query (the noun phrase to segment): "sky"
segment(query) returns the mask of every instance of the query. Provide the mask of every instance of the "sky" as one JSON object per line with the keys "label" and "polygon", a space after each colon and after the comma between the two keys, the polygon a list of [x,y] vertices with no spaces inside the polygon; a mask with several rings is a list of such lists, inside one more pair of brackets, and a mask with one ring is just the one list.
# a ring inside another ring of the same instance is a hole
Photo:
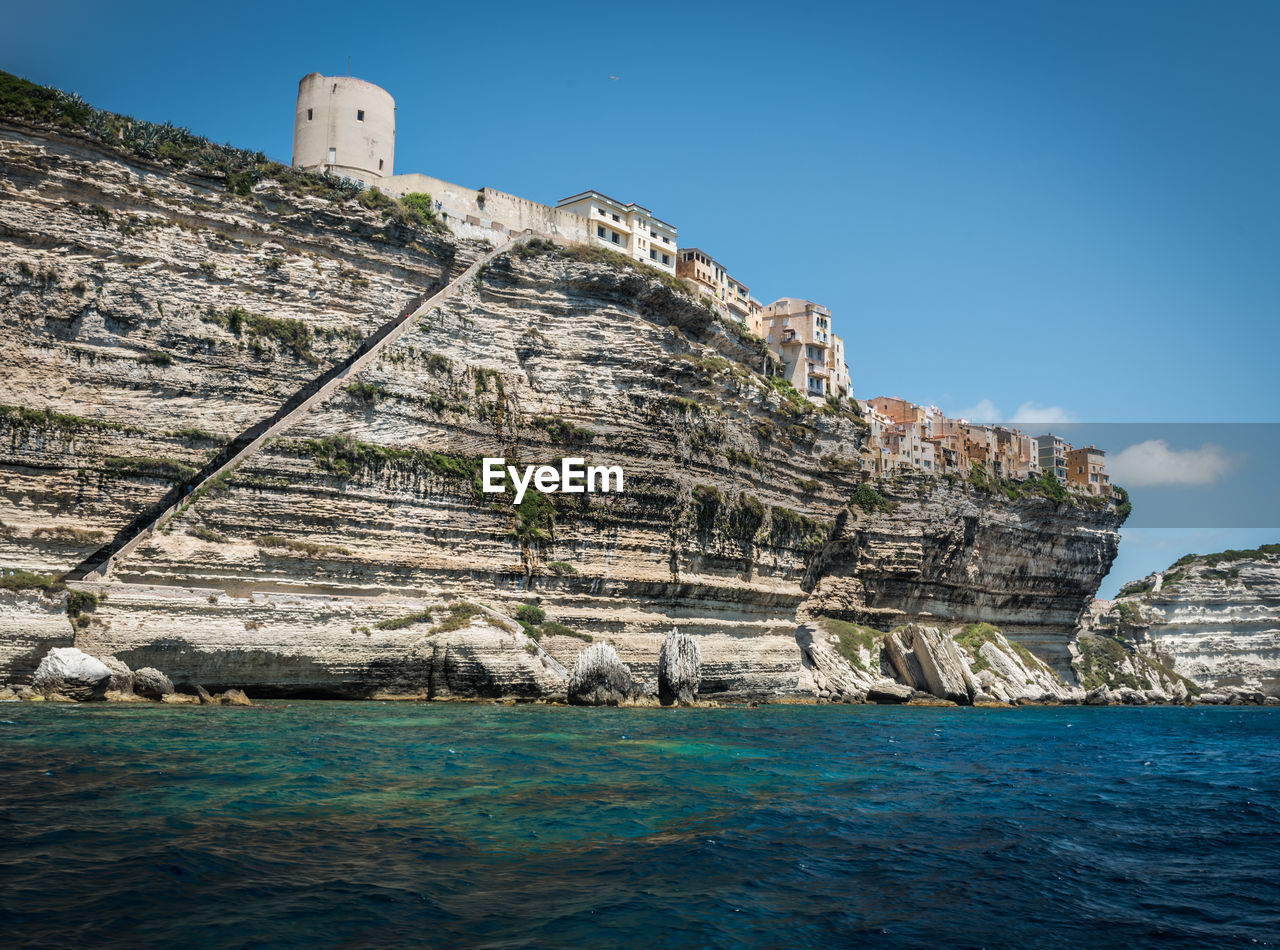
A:
{"label": "sky", "polygon": [[[10,5],[0,42],[0,68],[77,93],[101,108],[174,124],[289,162],[296,83],[308,72],[351,74],[385,87],[397,100],[396,172],[418,171],[473,187],[489,186],[547,203],[589,188],[644,205],[679,228],[680,243],[709,251],[766,303],[782,295],[813,299],[832,308],[858,396],[896,395],[974,418],[1018,421],[1027,432],[1055,423],[1280,422],[1274,372],[1280,335],[1280,4],[1267,0],[1028,3],[1024,0],[651,4],[529,2],[287,5],[62,2]],[[1280,540],[1280,524],[1130,530],[1104,594],[1198,546]]]}

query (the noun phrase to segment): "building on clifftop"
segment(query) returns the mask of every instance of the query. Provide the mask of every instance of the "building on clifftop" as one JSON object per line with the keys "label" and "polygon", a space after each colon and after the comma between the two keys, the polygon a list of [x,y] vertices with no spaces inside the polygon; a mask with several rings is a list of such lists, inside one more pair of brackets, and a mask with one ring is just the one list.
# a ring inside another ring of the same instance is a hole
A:
{"label": "building on clifftop", "polygon": [[292,158],[292,167],[350,178],[362,186],[372,185],[393,174],[395,127],[395,103],[391,95],[376,85],[350,76],[331,77],[313,72],[300,79],[295,113]]}
{"label": "building on clifftop", "polygon": [[634,259],[648,263],[672,274],[676,273],[677,251],[677,230],[675,226],[656,217],[646,208],[635,203],[624,203],[596,191],[591,190],[563,199],[555,205],[557,209],[571,212],[586,218],[592,243],[609,248]]}

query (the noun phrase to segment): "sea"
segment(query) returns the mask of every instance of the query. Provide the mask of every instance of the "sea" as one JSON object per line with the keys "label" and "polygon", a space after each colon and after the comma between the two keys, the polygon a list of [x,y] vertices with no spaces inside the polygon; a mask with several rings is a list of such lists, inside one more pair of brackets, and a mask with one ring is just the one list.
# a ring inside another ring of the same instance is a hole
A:
{"label": "sea", "polygon": [[12,703],[0,705],[0,943],[5,947],[768,947],[1016,948],[1271,947],[1280,943],[1280,709],[1031,707],[1000,709],[774,705],[684,709],[599,709],[475,704],[282,701],[251,707]]}

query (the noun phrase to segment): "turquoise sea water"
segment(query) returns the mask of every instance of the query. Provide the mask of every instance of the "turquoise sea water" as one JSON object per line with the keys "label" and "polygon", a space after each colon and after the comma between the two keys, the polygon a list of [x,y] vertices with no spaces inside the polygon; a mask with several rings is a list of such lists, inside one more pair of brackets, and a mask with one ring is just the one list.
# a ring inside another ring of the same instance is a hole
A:
{"label": "turquoise sea water", "polygon": [[991,710],[855,706],[621,710],[431,704],[297,702],[261,708],[0,704],[0,938],[7,947],[185,944],[204,947],[577,946],[683,947],[1242,947],[1280,944],[1280,710],[1249,708],[1034,708]]}

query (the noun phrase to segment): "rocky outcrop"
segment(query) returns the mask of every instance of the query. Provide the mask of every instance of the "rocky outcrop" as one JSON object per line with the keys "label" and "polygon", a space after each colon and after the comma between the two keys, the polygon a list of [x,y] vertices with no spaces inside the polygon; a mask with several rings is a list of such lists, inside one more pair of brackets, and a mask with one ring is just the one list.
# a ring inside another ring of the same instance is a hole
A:
{"label": "rocky outcrop", "polygon": [[658,696],[662,705],[683,704],[692,704],[697,695],[701,672],[701,653],[696,640],[687,634],[681,633],[674,629],[664,640],[659,654],[658,667]]}
{"label": "rocky outcrop", "polygon": [[55,648],[48,653],[40,663],[33,678],[33,686],[47,697],[63,698],[79,701],[85,701],[103,698],[113,674],[111,669],[101,661],[75,648]]}
{"label": "rocky outcrop", "polygon": [[1280,697],[1280,546],[1269,545],[1254,551],[1229,551],[1211,555],[1188,555],[1164,571],[1124,586],[1121,595],[1088,627],[1092,632],[1116,632],[1117,622],[1128,625],[1117,634],[1154,660],[1207,690],[1242,688]]}
{"label": "rocky outcrop", "polygon": [[952,638],[936,628],[915,624],[911,624],[890,634],[885,641],[885,651],[898,675],[901,682],[923,692],[962,705],[971,704],[978,690],[967,665]]}
{"label": "rocky outcrop", "polygon": [[591,706],[618,705],[630,699],[632,694],[631,671],[622,663],[613,647],[605,643],[596,643],[583,650],[574,662],[568,685],[568,702],[573,705]]}
{"label": "rocky outcrop", "polygon": [[174,692],[174,687],[168,676],[160,671],[150,667],[144,667],[133,672],[133,689],[136,694],[147,699],[160,700]]}
{"label": "rocky outcrop", "polygon": [[[583,636],[607,637],[645,695],[659,693],[661,639],[675,622],[701,652],[700,699],[850,699],[897,694],[887,674],[851,663],[808,621],[822,614],[880,628],[992,620],[1012,639],[1069,667],[1069,634],[1115,554],[1117,515],[1030,498],[1010,500],[953,480],[908,477],[876,486],[883,505],[851,508],[865,427],[852,406],[816,408],[777,390],[760,342],[660,277],[596,253],[537,245],[502,255],[277,441],[204,491],[118,565],[111,581],[81,587],[108,597],[73,627],[52,597],[0,592],[0,679],[25,679],[50,646],[74,646],[212,689],[243,688],[253,696],[562,697]],[[248,196],[229,193],[215,176],[122,154],[70,132],[0,124],[0,324],[9,342],[0,356],[7,387],[0,409],[0,563],[52,574],[74,567],[248,426],[268,416],[410,302],[461,272],[488,248],[403,223],[359,202],[262,179]],[[487,455],[526,465],[572,455],[625,470],[623,494],[494,496],[477,491],[476,460]],[[571,632],[530,639],[500,621],[434,633],[395,621],[461,598],[507,614],[534,597]]]}

